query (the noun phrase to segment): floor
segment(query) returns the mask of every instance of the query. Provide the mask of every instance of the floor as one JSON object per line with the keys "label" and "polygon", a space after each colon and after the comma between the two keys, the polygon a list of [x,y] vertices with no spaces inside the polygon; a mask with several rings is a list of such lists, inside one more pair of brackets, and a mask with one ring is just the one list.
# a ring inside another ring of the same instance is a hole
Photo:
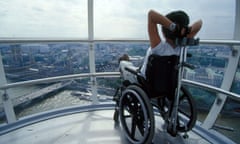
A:
{"label": "floor", "polygon": [[[112,110],[103,110],[97,111],[87,112],[69,115],[51,119],[27,126],[8,133],[4,135],[0,136],[0,144],[62,144],[110,144],[127,144],[127,141],[119,129],[114,128],[114,121],[112,120],[113,112]],[[161,118],[156,116],[155,119],[156,124],[154,140],[154,144],[159,144],[157,143],[166,144],[179,144],[184,143],[188,144],[192,143],[197,144],[205,144],[208,143],[192,132],[189,133],[189,138],[187,139],[182,138],[182,136],[178,136],[174,138],[165,132],[162,128],[163,127]]]}

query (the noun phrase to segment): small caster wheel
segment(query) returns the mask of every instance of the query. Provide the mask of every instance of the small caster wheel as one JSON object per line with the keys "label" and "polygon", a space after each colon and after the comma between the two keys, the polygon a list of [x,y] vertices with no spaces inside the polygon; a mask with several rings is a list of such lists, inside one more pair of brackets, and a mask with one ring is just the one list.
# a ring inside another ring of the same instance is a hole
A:
{"label": "small caster wheel", "polygon": [[183,136],[184,140],[185,139],[189,138],[189,136],[186,132]]}

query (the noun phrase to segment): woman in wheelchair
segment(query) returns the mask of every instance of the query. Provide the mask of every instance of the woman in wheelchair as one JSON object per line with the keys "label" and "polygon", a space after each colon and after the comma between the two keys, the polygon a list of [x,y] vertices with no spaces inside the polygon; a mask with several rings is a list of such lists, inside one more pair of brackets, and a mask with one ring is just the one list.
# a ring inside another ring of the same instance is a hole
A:
{"label": "woman in wheelchair", "polygon": [[[196,119],[196,112],[191,95],[185,88],[183,88],[179,82],[179,69],[175,68],[179,65],[179,60],[181,60],[181,51],[182,45],[179,45],[175,42],[186,38],[192,40],[201,28],[202,24],[201,19],[189,26],[189,16],[183,11],[175,11],[171,12],[165,16],[151,9],[148,13],[148,31],[150,46],[147,51],[144,60],[144,62],[140,69],[133,66],[127,55],[119,59],[121,75],[123,79],[123,83],[120,89],[120,95],[116,99],[116,111],[114,115],[114,119],[118,124],[118,119],[120,119],[121,125],[126,136],[131,143],[151,143],[154,135],[154,117],[152,105],[156,106],[167,123],[167,130],[172,136],[176,136],[178,132],[185,132],[190,130],[194,126]],[[175,118],[171,118],[176,104],[176,95],[178,86],[181,90],[181,94],[177,100],[177,113]],[[189,120],[185,123],[181,122],[178,113],[182,113],[186,115]],[[158,29],[158,25],[161,25],[164,38],[164,40],[161,38]],[[189,104],[182,106],[185,108],[181,110],[181,102],[187,103]],[[152,102],[152,98],[157,98],[157,103]],[[174,121],[176,125],[171,125],[172,121]],[[186,42],[184,46],[189,45]],[[169,104],[167,106],[167,100]]]}

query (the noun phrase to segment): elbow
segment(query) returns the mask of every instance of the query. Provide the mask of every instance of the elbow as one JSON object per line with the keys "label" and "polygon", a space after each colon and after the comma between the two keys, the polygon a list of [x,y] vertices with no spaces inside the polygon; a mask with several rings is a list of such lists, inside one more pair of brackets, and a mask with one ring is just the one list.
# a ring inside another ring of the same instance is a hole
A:
{"label": "elbow", "polygon": [[152,10],[151,8],[148,12],[148,14],[150,14],[154,12],[153,8]]}
{"label": "elbow", "polygon": [[204,22],[200,19],[198,23],[199,23],[199,28],[201,28],[203,23]]}
{"label": "elbow", "polygon": [[203,24],[202,20],[199,20],[196,25],[196,30],[197,32],[200,31],[201,27],[202,29],[202,24]]}
{"label": "elbow", "polygon": [[191,30],[190,34],[187,36],[191,38],[195,36],[200,30],[202,26],[202,22],[203,24],[202,20],[199,20],[193,24]]}
{"label": "elbow", "polygon": [[152,12],[154,11],[150,10],[149,11],[147,16],[148,24],[152,23],[151,22],[152,18]]}
{"label": "elbow", "polygon": [[148,22],[150,23],[154,22],[154,17],[155,17],[157,12],[151,9],[150,11],[149,9],[148,16]]}
{"label": "elbow", "polygon": [[153,17],[151,16],[154,15],[155,11],[151,9],[150,9],[148,13],[148,18],[149,18]]}

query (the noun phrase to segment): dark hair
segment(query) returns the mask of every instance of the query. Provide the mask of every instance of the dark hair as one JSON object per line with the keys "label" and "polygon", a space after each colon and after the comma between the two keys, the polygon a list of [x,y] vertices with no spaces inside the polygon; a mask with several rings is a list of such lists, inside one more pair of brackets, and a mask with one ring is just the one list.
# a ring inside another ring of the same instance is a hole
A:
{"label": "dark hair", "polygon": [[[180,28],[188,26],[189,22],[189,17],[184,11],[178,10],[180,11],[176,11],[170,12],[170,13],[165,16],[180,27]],[[176,34],[169,30],[170,29],[162,26],[162,32],[164,33],[165,37],[171,39],[171,40],[175,40],[177,38]]]}
{"label": "dark hair", "polygon": [[130,61],[130,59],[128,55],[127,54],[123,54],[118,60],[118,64],[119,63],[123,60],[126,61]]}

